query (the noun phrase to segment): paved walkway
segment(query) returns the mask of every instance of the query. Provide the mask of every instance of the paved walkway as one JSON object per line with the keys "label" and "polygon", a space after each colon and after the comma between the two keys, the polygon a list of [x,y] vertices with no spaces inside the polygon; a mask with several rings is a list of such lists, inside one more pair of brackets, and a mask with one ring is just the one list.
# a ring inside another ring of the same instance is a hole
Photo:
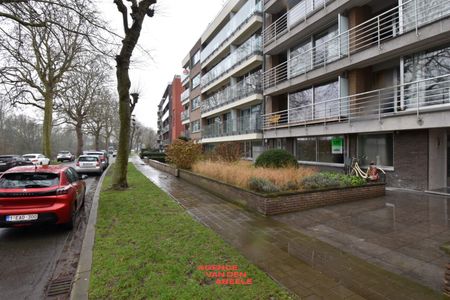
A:
{"label": "paved walkway", "polygon": [[[322,242],[310,238],[291,225],[247,211],[184,181],[143,164],[138,158],[133,158],[133,162],[139,170],[153,182],[173,197],[196,219],[212,229],[228,242],[240,251],[244,256],[302,299],[434,299],[438,296],[420,286],[396,276],[392,276],[388,273]],[[313,262],[308,260],[312,253]],[[311,248],[312,252],[304,252]]]}

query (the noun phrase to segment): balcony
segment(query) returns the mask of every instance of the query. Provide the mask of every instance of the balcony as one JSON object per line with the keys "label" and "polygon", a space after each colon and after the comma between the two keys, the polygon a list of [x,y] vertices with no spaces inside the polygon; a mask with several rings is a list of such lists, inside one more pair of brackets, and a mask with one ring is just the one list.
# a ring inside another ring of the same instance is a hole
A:
{"label": "balcony", "polygon": [[213,124],[208,125],[203,128],[202,138],[210,138],[228,136],[242,135],[244,134],[257,133],[261,132],[261,119],[259,115],[254,115],[244,118],[239,118],[231,119],[221,122],[217,122]]}
{"label": "balcony", "polygon": [[205,74],[201,78],[202,87],[206,87],[221,77],[226,74],[239,65],[245,62],[246,60],[255,55],[262,55],[261,41],[261,37],[257,35],[254,35],[218,64]]}
{"label": "balcony", "polygon": [[264,72],[263,77],[263,86],[265,90],[310,72],[316,69],[324,67],[343,58],[351,58],[354,54],[373,47],[376,47],[381,50],[384,43],[392,39],[410,32],[414,32],[419,36],[418,28],[444,18],[450,16],[450,5],[444,1],[429,4],[415,0],[411,0],[399,6],[389,10],[318,45],[311,47],[298,55],[293,57],[281,64]]}
{"label": "balcony", "polygon": [[308,20],[308,18],[314,14],[318,11],[326,7],[328,3],[329,3],[335,0],[323,0],[319,1],[315,0],[303,0],[278,19],[273,23],[268,26],[263,32],[263,39],[264,47],[276,41],[287,33],[293,28],[299,24]]}
{"label": "balcony", "polygon": [[261,2],[255,5],[254,1],[247,1],[240,9],[221,30],[208,44],[201,52],[201,61],[204,62],[209,59],[213,55],[218,52],[222,45],[224,45],[253,15],[258,14],[262,14]]}
{"label": "balcony", "polygon": [[190,93],[190,89],[189,88],[185,90],[181,95],[181,102],[183,103],[187,100],[189,100]]}
{"label": "balcony", "polygon": [[181,112],[181,119],[182,123],[184,121],[189,120],[190,115],[190,111],[188,110],[184,110],[186,111]]}
{"label": "balcony", "polygon": [[170,129],[170,125],[165,125],[162,129],[162,134],[164,134],[168,132],[169,132]]}
{"label": "balcony", "polygon": [[262,94],[261,80],[261,76],[262,72],[258,71],[242,80],[234,85],[228,87],[216,93],[202,102],[202,114],[209,112],[213,110],[247,97],[254,94]]}
{"label": "balcony", "polygon": [[[331,124],[345,123],[351,125],[353,132],[358,121],[376,120],[381,125],[388,117],[412,116],[415,126],[422,126],[424,113],[440,111],[450,111],[450,74],[386,88],[329,100],[299,107],[263,115],[263,130],[297,127],[307,127],[318,125],[327,126]],[[394,120],[392,130],[398,130],[403,124]],[[388,125],[384,124],[384,130],[388,129]],[[366,131],[369,126],[363,126]],[[446,119],[449,119],[447,114]]]}

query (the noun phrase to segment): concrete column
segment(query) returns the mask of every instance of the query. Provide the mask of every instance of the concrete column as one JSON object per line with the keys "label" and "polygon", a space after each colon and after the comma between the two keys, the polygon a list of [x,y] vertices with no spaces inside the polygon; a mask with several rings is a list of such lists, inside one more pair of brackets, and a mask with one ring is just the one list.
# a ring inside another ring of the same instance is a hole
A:
{"label": "concrete column", "polygon": [[447,130],[440,128],[438,129],[429,129],[429,167],[428,171],[429,175],[429,190],[440,188],[447,187]]}

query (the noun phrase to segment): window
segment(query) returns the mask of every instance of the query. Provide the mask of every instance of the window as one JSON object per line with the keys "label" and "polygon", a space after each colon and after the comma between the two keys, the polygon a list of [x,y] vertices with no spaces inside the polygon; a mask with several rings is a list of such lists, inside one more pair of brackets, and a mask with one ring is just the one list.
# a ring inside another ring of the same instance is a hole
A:
{"label": "window", "polygon": [[77,173],[74,169],[70,168],[66,171],[66,175],[70,183],[71,183],[75,182],[79,180],[79,177]]}
{"label": "window", "polygon": [[200,50],[198,50],[194,55],[192,58],[192,66],[196,65],[200,60]]}
{"label": "window", "polygon": [[[405,85],[404,89],[405,105],[417,108],[417,98],[419,98],[419,105],[424,106],[449,103],[448,88],[448,76],[444,76],[450,74],[450,47],[442,49],[427,51],[404,57],[404,79]],[[411,83],[418,81],[418,83]]]}
{"label": "window", "polygon": [[15,188],[39,188],[55,186],[59,185],[59,174],[49,173],[10,173],[4,175],[0,180],[0,188],[6,188],[4,189]]}
{"label": "window", "polygon": [[193,122],[192,123],[192,131],[193,133],[201,131],[200,130],[200,121],[198,120]]}
{"label": "window", "polygon": [[377,165],[386,166],[393,166],[393,134],[370,134],[368,135],[358,135],[358,157],[364,157],[360,160],[361,165],[367,165],[373,160]]}
{"label": "window", "polygon": [[339,48],[338,43],[339,39],[335,39],[338,34],[338,25],[336,24],[325,31],[316,37],[315,36],[314,43],[315,48],[314,51],[314,66],[320,66],[333,61],[339,58]]}
{"label": "window", "polygon": [[200,107],[200,98],[199,96],[195,98],[192,101],[191,111],[193,111]]}
{"label": "window", "polygon": [[290,57],[291,59],[289,63],[290,73],[291,78],[296,76],[305,73],[311,69],[312,53],[311,49],[312,45],[311,39],[307,41],[302,43],[298,46],[292,49],[291,48]]}
{"label": "window", "polygon": [[299,161],[316,162],[326,163],[343,164],[344,162],[344,136],[326,136],[324,137],[298,138],[296,142],[296,157]]}
{"label": "window", "polygon": [[193,78],[192,81],[192,85],[191,89],[195,89],[200,83],[200,74],[199,74]]}

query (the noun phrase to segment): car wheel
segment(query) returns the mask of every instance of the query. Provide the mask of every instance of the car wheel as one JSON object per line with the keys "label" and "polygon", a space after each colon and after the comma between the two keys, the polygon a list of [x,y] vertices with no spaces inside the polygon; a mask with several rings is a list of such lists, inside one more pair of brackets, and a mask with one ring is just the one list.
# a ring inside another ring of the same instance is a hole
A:
{"label": "car wheel", "polygon": [[71,210],[71,218],[69,222],[64,224],[63,225],[64,229],[69,230],[73,230],[73,229],[75,225],[77,212],[76,209],[73,208],[76,207],[76,203],[75,202]]}

